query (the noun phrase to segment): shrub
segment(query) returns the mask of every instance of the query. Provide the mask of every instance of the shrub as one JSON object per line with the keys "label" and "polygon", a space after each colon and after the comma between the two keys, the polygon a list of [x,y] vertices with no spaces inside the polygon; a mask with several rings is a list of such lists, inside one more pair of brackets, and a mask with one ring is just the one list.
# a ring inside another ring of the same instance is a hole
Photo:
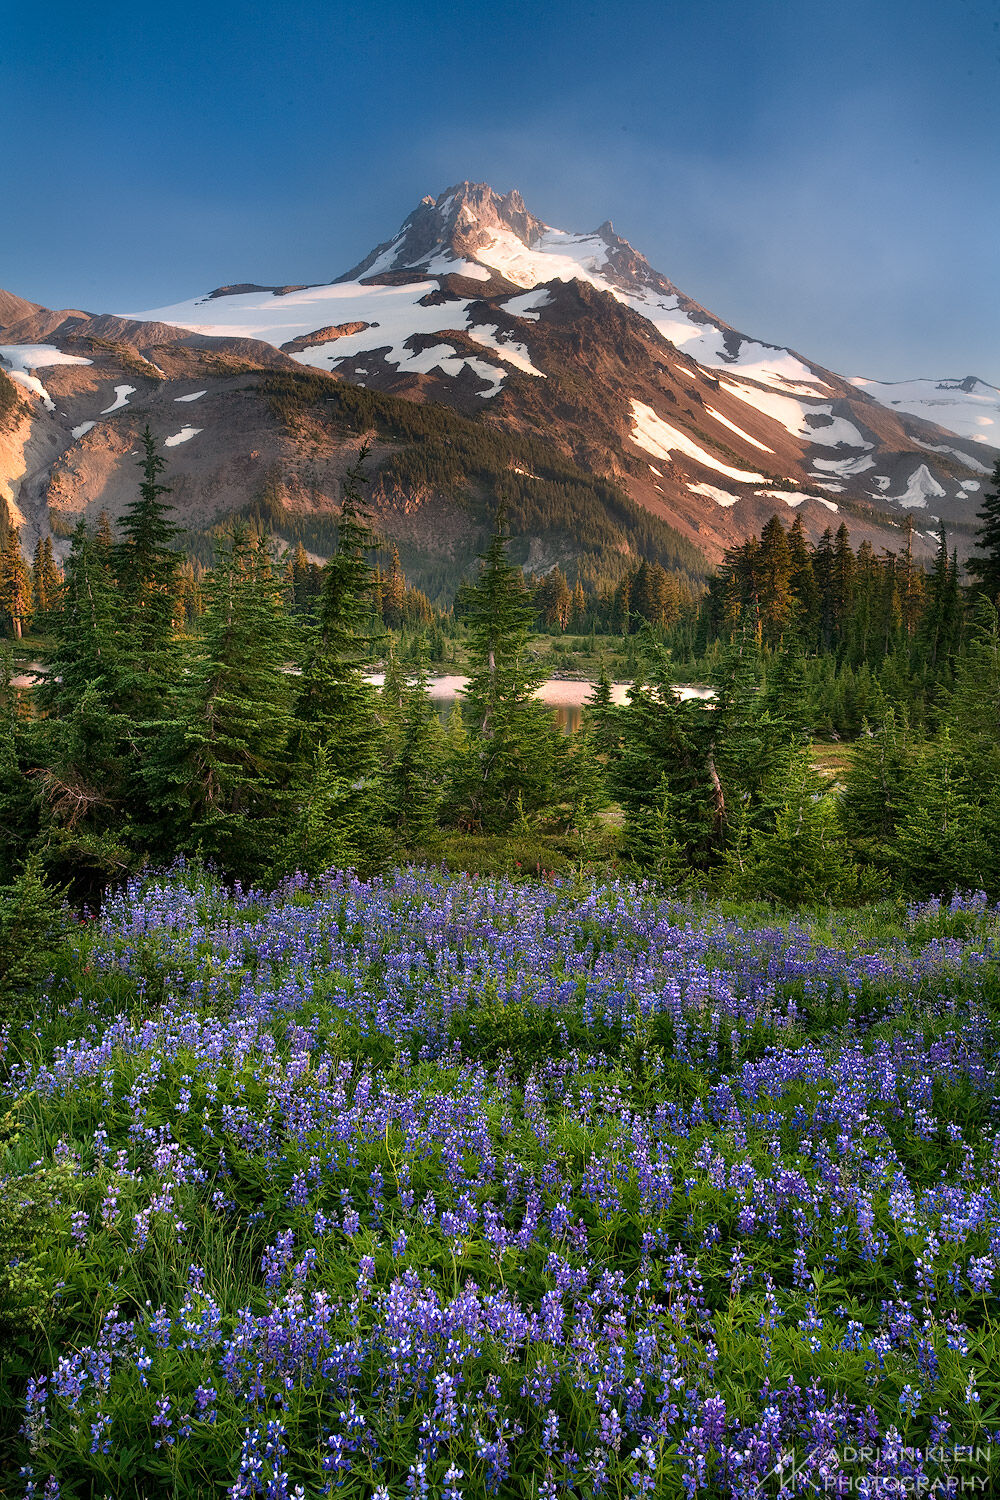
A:
{"label": "shrub", "polygon": [[42,877],[37,860],[31,860],[13,883],[0,887],[0,1025],[16,1022],[50,973],[58,955],[65,949],[68,921],[61,893],[47,884]]}

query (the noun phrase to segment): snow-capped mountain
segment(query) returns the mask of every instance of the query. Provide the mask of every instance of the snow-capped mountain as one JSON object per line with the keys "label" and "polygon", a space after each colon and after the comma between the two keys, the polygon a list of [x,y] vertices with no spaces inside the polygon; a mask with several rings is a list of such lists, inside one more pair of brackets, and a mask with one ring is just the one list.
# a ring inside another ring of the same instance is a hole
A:
{"label": "snow-capped mountain", "polygon": [[[323,286],[232,284],[180,304],[102,317],[52,313],[12,297],[0,302],[0,352],[8,372],[56,424],[63,418],[69,447],[100,450],[108,430],[168,401],[196,402],[200,421],[163,435],[188,490],[205,511],[213,487],[221,510],[234,506],[233,400],[219,379],[220,365],[326,372],[340,382],[413,402],[439,401],[494,433],[545,443],[596,483],[610,483],[644,514],[714,560],[730,542],[756,528],[776,509],[798,510],[815,535],[841,510],[856,538],[896,546],[902,517],[911,513],[927,548],[939,516],[955,528],[966,551],[980,491],[1000,443],[1000,392],[980,381],[912,381],[894,385],[841,377],[796,352],[743,335],[685,295],[607,223],[588,235],[555,230],[530,213],[517,191],[500,196],[485,184],[462,183],[420,203],[394,235],[348,272]],[[269,451],[269,482],[294,510],[302,463],[276,454],[267,423],[244,410],[243,443],[253,452]],[[99,407],[70,398],[93,382],[82,368],[116,344],[141,361]],[[572,560],[572,518],[562,521],[563,544],[528,537],[529,561]],[[393,506],[412,517],[415,506],[388,477],[381,489],[390,523]],[[100,467],[107,500],[107,457],[102,467],[84,461],[71,508],[97,503],[81,473]],[[64,508],[72,455],[66,454],[48,502]],[[175,392],[172,371],[181,364],[204,390]],[[622,527],[622,547],[637,546],[636,522]],[[532,472],[512,458],[508,470],[530,485]]]}

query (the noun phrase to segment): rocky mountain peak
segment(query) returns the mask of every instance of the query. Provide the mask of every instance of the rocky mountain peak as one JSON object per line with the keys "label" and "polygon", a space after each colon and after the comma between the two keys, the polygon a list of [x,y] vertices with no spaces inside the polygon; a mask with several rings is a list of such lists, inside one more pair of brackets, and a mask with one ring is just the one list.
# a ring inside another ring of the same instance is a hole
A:
{"label": "rocky mountain peak", "polygon": [[474,258],[475,252],[498,232],[510,232],[529,249],[549,228],[527,209],[520,191],[513,189],[501,196],[489,184],[463,181],[446,189],[436,197],[425,195],[391,240],[378,245],[364,260],[336,280],[340,282],[372,278],[404,269],[428,272],[443,269],[445,259],[461,260]]}

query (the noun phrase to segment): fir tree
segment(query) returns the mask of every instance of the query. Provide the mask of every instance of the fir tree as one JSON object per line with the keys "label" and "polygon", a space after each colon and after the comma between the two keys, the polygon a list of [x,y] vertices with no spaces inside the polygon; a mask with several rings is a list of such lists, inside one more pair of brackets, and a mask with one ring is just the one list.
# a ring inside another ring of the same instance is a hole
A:
{"label": "fir tree", "polygon": [[[139,466],[142,477],[138,497],[128,506],[119,524],[124,540],[112,549],[113,568],[120,593],[121,629],[120,648],[120,688],[122,709],[139,722],[158,716],[164,695],[176,672],[174,622],[177,605],[177,576],[183,555],[172,545],[179,529],[168,517],[171,508],[161,497],[171,492],[158,479],[166,464],[147,425],[141,437],[142,453]],[[98,548],[105,551],[108,543],[99,539]]]}
{"label": "fir tree", "polygon": [[655,823],[657,840],[665,837],[668,816],[670,841],[678,843],[690,868],[706,868],[712,851],[713,832],[720,814],[717,798],[718,780],[711,758],[711,724],[702,704],[682,701],[674,688],[666,655],[654,643],[646,642],[652,670],[649,686],[634,682],[625,707],[616,711],[617,743],[611,747],[608,762],[608,787],[623,809],[622,853],[640,866],[653,857],[650,841],[651,819]]}
{"label": "fir tree", "polygon": [[19,529],[14,526],[9,526],[0,545],[0,610],[9,620],[12,635],[18,640],[22,638],[24,626],[30,618],[32,606],[31,574],[22,552]]}
{"label": "fir tree", "polygon": [[819,621],[819,592],[801,515],[797,513],[788,534],[788,544],[790,560],[790,586],[795,605],[795,622],[801,639],[811,646],[816,640]]}
{"label": "fir tree", "polygon": [[31,581],[36,611],[39,615],[46,616],[56,603],[61,580],[59,571],[54,560],[51,535],[46,534],[36,545],[33,561]]}
{"label": "fir tree", "polygon": [[978,579],[979,586],[991,603],[996,604],[1000,598],[1000,458],[995,465],[988,490],[984,493],[983,504],[978,513],[977,550],[967,562],[968,571]]}
{"label": "fir tree", "polygon": [[31,732],[34,727],[24,704],[24,695],[13,685],[14,665],[11,651],[3,648],[0,652],[0,885],[13,879],[37,833],[37,800],[29,772],[37,767],[36,736]]}
{"label": "fir tree", "polygon": [[886,868],[891,862],[891,847],[904,812],[909,789],[916,772],[917,754],[906,722],[890,707],[885,712],[881,725],[872,733],[866,727],[854,749],[838,808],[841,823],[855,856],[861,863]]}
{"label": "fir tree", "polygon": [[270,867],[281,832],[289,723],[288,630],[281,584],[267,543],[238,521],[217,546],[216,564],[205,585],[205,613],[194,659],[176,682],[164,717],[151,744],[145,772],[152,806],[160,812],[161,858],[179,850],[201,852],[234,876],[256,878]]}
{"label": "fir tree", "polygon": [[750,830],[745,840],[727,859],[729,887],[743,897],[772,900],[786,906],[847,899],[858,890],[858,875],[827,795],[828,788],[812,767],[806,750],[794,754],[770,792],[774,815],[765,824]]}
{"label": "fir tree", "polygon": [[46,674],[39,695],[42,706],[51,717],[63,717],[72,711],[87,688],[96,685],[108,700],[118,699],[121,639],[120,595],[115,587],[105,549],[89,532],[83,519],[75,528],[62,582],[51,612],[50,629],[53,644],[46,661]]}
{"label": "fir tree", "polygon": [[792,622],[794,613],[794,597],[792,584],[793,562],[787,534],[778,517],[774,514],[763,528],[757,563],[760,628],[764,642],[772,646],[779,644]]}
{"label": "fir tree", "polygon": [[533,612],[521,570],[509,562],[506,554],[504,519],[501,512],[487,551],[482,555],[478,583],[467,592],[465,607],[469,631],[470,679],[462,697],[471,740],[466,779],[457,796],[475,825],[490,833],[510,826],[518,815],[518,802],[532,814],[548,803],[551,792],[554,726],[551,713],[533,697],[544,674],[530,663],[527,652],[528,633]]}
{"label": "fir tree", "polygon": [[405,848],[425,850],[433,840],[443,793],[444,735],[432,702],[428,694],[426,664],[421,661],[413,681],[405,686],[402,692],[399,749],[387,777],[386,802],[389,819]]}
{"label": "fir tree", "polygon": [[338,826],[316,835],[309,858],[312,863],[334,850],[346,863],[367,864],[381,857],[383,751],[376,690],[364,679],[364,668],[376,653],[371,610],[372,570],[368,556],[376,541],[364,516],[361,493],[367,449],[363,448],[344,480],[337,547],[325,566],[314,618],[304,626],[304,648],[291,749],[304,777],[301,789],[315,827],[321,815],[336,820]]}
{"label": "fir tree", "polygon": [[953,740],[950,729],[946,729],[924,753],[917,772],[908,787],[903,812],[891,848],[892,865],[908,895],[925,896],[950,894],[959,889],[981,889],[990,857],[985,840],[982,813],[962,757]]}

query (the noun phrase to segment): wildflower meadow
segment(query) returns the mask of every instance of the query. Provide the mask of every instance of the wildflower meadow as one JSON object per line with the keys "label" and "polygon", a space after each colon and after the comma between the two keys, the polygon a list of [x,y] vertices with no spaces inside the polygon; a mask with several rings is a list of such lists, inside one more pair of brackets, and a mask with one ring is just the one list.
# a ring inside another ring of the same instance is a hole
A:
{"label": "wildflower meadow", "polygon": [[1000,1363],[995,1322],[1000,1239],[997,1086],[1000,910],[981,896],[779,918],[766,909],[670,900],[653,886],[565,879],[514,882],[410,867],[364,882],[348,874],[289,879],[276,890],[230,888],[182,864],[128,886],[74,934],[35,1013],[7,1029],[0,1120],[3,1211],[3,1492],[22,1497],[330,1497],[352,1500],[477,1500],[481,1497],[734,1497],[1000,1491]]}

